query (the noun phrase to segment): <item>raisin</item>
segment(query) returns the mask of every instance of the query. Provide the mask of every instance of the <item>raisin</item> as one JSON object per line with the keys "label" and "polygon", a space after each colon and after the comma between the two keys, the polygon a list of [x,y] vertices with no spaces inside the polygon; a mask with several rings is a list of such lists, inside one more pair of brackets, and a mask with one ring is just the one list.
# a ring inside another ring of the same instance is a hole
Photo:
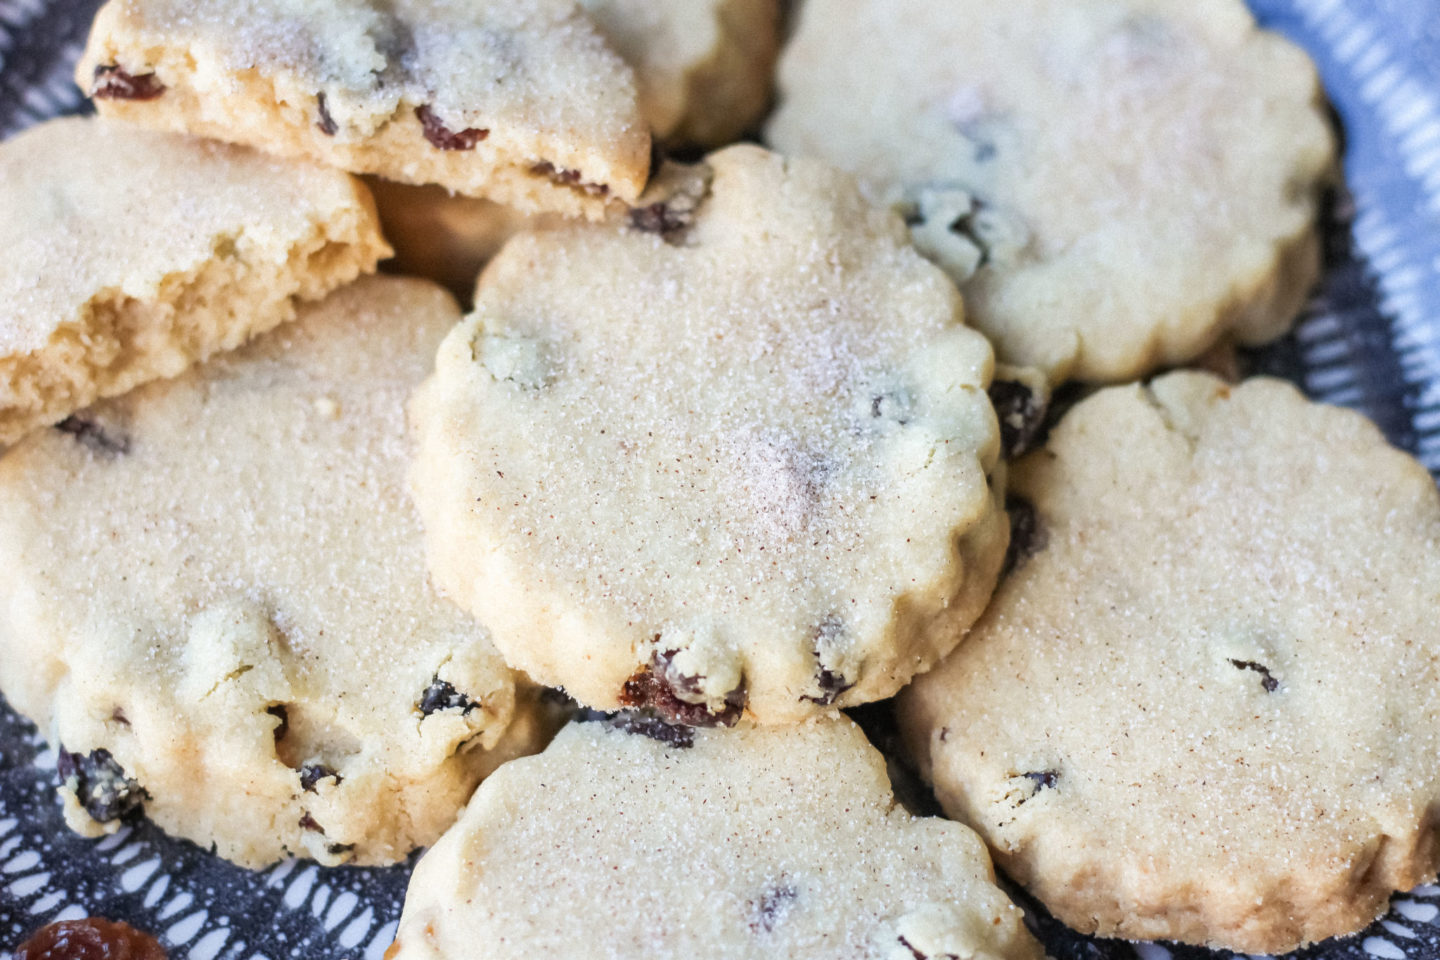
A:
{"label": "raisin", "polygon": [[556,184],[562,186],[572,187],[592,196],[603,197],[609,193],[609,189],[606,185],[584,182],[579,171],[570,169],[558,168],[548,161],[541,161],[532,165],[530,169],[533,174],[546,177]]}
{"label": "raisin", "polygon": [[62,747],[58,754],[57,767],[62,785],[71,791],[81,805],[94,820],[103,823],[130,818],[140,813],[148,794],[136,781],[127,777],[123,769],[113,758],[109,751],[102,748],[92,751],[88,755],[67,752]]}
{"label": "raisin", "polygon": [[117,65],[102,65],[95,68],[91,96],[96,99],[149,101],[160,97],[166,89],[153,72],[136,75],[131,75]]}
{"label": "raisin", "polygon": [[166,952],[154,937],[125,923],[92,917],[83,919],[61,921],[42,927],[14,951],[13,960],[166,960]]}
{"label": "raisin", "polygon": [[1268,668],[1259,663],[1251,661],[1243,661],[1236,659],[1230,659],[1229,662],[1238,669],[1249,670],[1256,672],[1262,675],[1261,685],[1267,693],[1273,692],[1278,689],[1279,681],[1273,677]]}
{"label": "raisin", "polygon": [[1027,500],[1015,495],[1008,495],[1005,508],[1009,514],[1011,523],[1011,538],[1002,569],[1002,576],[1024,565],[1026,560],[1046,547],[1048,540],[1048,535],[1032,505]]}
{"label": "raisin", "polygon": [[1051,770],[1043,770],[1045,771],[1027,772],[1021,775],[1036,784],[1035,792],[1045,789],[1055,789],[1059,778],[1059,771]]}
{"label": "raisin", "polygon": [[484,128],[468,128],[458,131],[452,131],[437,117],[428,105],[423,105],[416,108],[415,113],[422,125],[425,139],[433,146],[438,149],[450,151],[464,151],[473,150],[477,144],[485,140],[489,134],[489,130]]}
{"label": "raisin", "polygon": [[333,843],[327,845],[326,850],[330,855],[335,856],[351,852],[355,849],[356,844],[352,843]]}
{"label": "raisin", "polygon": [[316,792],[316,787],[319,781],[328,778],[334,779],[337,786],[344,780],[334,769],[322,764],[307,764],[300,770],[300,783],[304,792]]}
{"label": "raisin", "polygon": [[883,393],[872,395],[870,402],[870,414],[873,419],[888,419],[903,427],[910,423],[910,414],[913,404],[911,398],[899,392],[891,391]]}
{"label": "raisin", "polygon": [[305,812],[297,823],[303,829],[314,832],[317,832],[323,835],[325,832],[322,826],[313,817],[310,813]]}
{"label": "raisin", "polygon": [[417,707],[423,716],[428,716],[441,710],[460,709],[464,715],[480,706],[466,695],[460,692],[451,684],[434,676],[429,686],[423,693]]}
{"label": "raisin", "polygon": [[316,126],[321,132],[328,136],[334,136],[338,131],[338,126],[329,112],[326,94],[322,91],[317,94],[317,105],[318,119]]}
{"label": "raisin", "polygon": [[654,654],[650,664],[637,672],[624,683],[619,699],[622,706],[633,708],[650,708],[667,722],[692,726],[733,726],[739,719],[745,704],[744,683],[727,694],[724,708],[718,713],[712,713],[707,705],[688,702],[677,696],[677,688],[680,692],[693,693],[699,688],[696,678],[675,675],[669,668],[676,651]]}
{"label": "raisin", "polygon": [[84,447],[97,454],[110,457],[122,456],[130,452],[130,440],[123,435],[117,436],[108,433],[99,425],[78,415],[72,415],[54,425],[55,429],[72,437]]}
{"label": "raisin", "polygon": [[831,646],[845,634],[845,625],[838,616],[831,615],[824,618],[818,626],[814,637],[813,648],[817,661],[816,680],[821,692],[820,696],[806,696],[801,698],[825,707],[833,704],[838,697],[855,685],[842,674],[828,669],[818,663],[823,657],[822,651]]}
{"label": "raisin", "polygon": [[913,946],[902,934],[898,938],[899,944],[910,951],[915,960],[929,960],[928,956]]}
{"label": "raisin", "polygon": [[757,901],[752,901],[750,929],[755,932],[771,932],[788,911],[798,895],[798,891],[790,884],[784,884],[767,888]]}
{"label": "raisin", "polygon": [[1028,387],[1019,381],[995,380],[988,391],[999,422],[1003,455],[1008,459],[1018,457],[1031,449],[1045,419],[1047,404]]}
{"label": "raisin", "polygon": [[586,709],[576,716],[577,722],[600,722],[611,728],[628,734],[641,735],[680,749],[687,749],[694,746],[694,727],[669,723],[647,711],[620,711],[608,713]]}
{"label": "raisin", "polygon": [[667,239],[679,233],[689,226],[689,219],[680,215],[663,202],[657,202],[644,207],[635,208],[630,211],[630,223],[634,228],[643,232],[658,234]]}

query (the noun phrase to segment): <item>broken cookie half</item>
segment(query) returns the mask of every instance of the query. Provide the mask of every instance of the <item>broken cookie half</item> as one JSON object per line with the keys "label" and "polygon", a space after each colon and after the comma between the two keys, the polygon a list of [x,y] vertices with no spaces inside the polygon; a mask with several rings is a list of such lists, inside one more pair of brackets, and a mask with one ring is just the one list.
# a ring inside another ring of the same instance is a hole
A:
{"label": "broken cookie half", "polygon": [[237,6],[224,0],[112,0],[98,14],[76,77],[102,113],[149,127],[200,134],[408,183],[434,183],[460,194],[494,199],[528,211],[599,216],[611,200],[632,201],[643,187],[649,167],[650,137],[641,111],[634,75],[572,0],[482,0],[461,4],[432,0],[347,0],[326,4],[273,0]]}
{"label": "broken cookie half", "polygon": [[550,954],[583,960],[619,957],[685,957],[899,960],[983,957],[995,960],[1039,960],[1043,952],[1023,925],[1021,912],[996,885],[986,850],[970,829],[948,821],[914,817],[894,801],[883,759],[853,723],[844,717],[780,729],[743,726],[731,731],[693,730],[677,741],[668,727],[614,720],[569,725],[543,754],[507,765],[483,785],[457,823],[420,862],[410,885],[392,960],[454,960],[481,955],[499,960]]}
{"label": "broken cookie half", "polygon": [[388,253],[368,191],[355,177],[310,163],[278,160],[248,149],[90,119],[56,119],[0,144],[0,243],[7,252],[0,280],[0,444],[13,443],[30,430],[56,423],[100,398],[114,396],[153,379],[178,376],[188,367],[295,317],[300,302],[315,300],[366,272]]}

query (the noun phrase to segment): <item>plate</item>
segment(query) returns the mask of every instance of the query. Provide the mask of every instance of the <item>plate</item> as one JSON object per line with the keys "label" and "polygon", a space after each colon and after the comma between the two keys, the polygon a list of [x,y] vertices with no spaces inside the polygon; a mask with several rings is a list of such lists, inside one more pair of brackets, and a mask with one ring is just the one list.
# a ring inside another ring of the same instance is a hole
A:
{"label": "plate", "polygon": [[[1259,20],[1304,45],[1317,62],[1346,137],[1346,183],[1327,210],[1326,277],[1293,335],[1244,359],[1251,370],[1289,378],[1318,400],[1360,409],[1379,424],[1393,443],[1417,454],[1433,474],[1440,474],[1440,0],[1250,0]],[[158,935],[175,960],[280,960],[285,957],[379,960],[392,940],[412,862],[387,869],[334,868],[289,860],[257,874],[231,865],[142,821],[98,842],[81,838],[65,829],[55,795],[55,752],[0,699],[0,950],[16,944],[45,922],[94,915],[124,920]],[[87,109],[70,76],[98,0],[0,0],[0,137],[50,117]],[[1312,960],[1440,960],[1440,887],[1427,886],[1393,899],[1389,913],[1360,935],[1318,945],[1294,955]],[[1069,932],[1017,892],[1050,955],[1059,960],[1196,960],[1233,955],[1167,944],[1135,944],[1084,937]]]}

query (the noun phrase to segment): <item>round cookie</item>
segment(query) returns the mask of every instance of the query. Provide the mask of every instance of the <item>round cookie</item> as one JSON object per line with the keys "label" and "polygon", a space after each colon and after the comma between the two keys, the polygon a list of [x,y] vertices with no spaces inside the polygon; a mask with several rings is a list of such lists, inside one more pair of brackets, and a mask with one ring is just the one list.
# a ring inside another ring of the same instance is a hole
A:
{"label": "round cookie", "polygon": [[340,0],[323,4],[282,0],[255,0],[238,12],[231,0],[111,0],[99,12],[75,77],[103,113],[152,128],[182,131],[250,145],[281,155],[309,157],[341,168],[507,202],[526,210],[600,216],[612,198],[634,200],[649,172],[650,146],[632,71],[612,50],[573,0]]}
{"label": "round cookie", "polygon": [[928,0],[807,0],[779,67],[780,106],[767,127],[768,142],[788,154],[814,154],[858,174],[880,196],[903,205],[917,245],[963,285],[970,322],[990,337],[1002,362],[1043,367],[1053,380],[1125,381],[1196,357],[1228,333],[1247,346],[1263,343],[1288,330],[1319,270],[1316,206],[1335,164],[1314,67],[1297,47],[1257,27],[1241,0],[1044,0],[932,2]]}
{"label": "round cookie", "polygon": [[1213,376],[1181,372],[1142,386],[1107,388],[1071,409],[1042,449],[1013,466],[1014,566],[964,646],[901,695],[898,711],[907,742],[947,811],[982,832],[1000,864],[1072,928],[1102,936],[1172,939],[1255,953],[1276,953],[1361,928],[1383,910],[1388,894],[1432,879],[1440,862],[1433,812],[1440,806],[1440,636],[1440,495],[1421,464],[1387,445],[1373,424],[1354,412],[1312,404],[1280,381],[1257,379],[1232,388]]}
{"label": "round cookie", "polygon": [[987,479],[999,452],[996,420],[985,393],[993,368],[988,343],[961,323],[962,305],[952,283],[908,246],[900,220],[864,202],[851,179],[819,163],[783,159],[752,146],[719,151],[701,168],[670,168],[658,178],[669,197],[637,210],[628,224],[566,226],[514,237],[482,275],[474,313],[444,341],[432,376],[411,405],[419,445],[411,483],[425,523],[429,564],[439,586],[484,623],[510,664],[594,707],[651,706],[681,723],[733,723],[745,706],[760,723],[781,723],[890,695],[954,646],[992,591],[1006,542],[1007,522]]}
{"label": "round cookie", "polygon": [[298,301],[315,299],[367,272],[389,253],[366,188],[344,173],[307,163],[279,161],[249,150],[76,117],[40,124],[0,145],[0,245],[7,251],[0,272],[0,445],[12,443],[28,431],[57,421],[102,397],[113,396],[152,379],[174,376],[216,351],[229,350],[295,316]]}
{"label": "round cookie", "polygon": [[391,960],[450,960],[481,955],[498,960],[551,954],[568,958],[673,957],[912,960],[920,956],[1039,960],[1044,955],[995,881],[986,852],[974,834],[956,823],[913,817],[894,801],[883,760],[853,723],[843,718],[782,729],[746,726],[730,731],[694,730],[623,717],[568,726],[543,754],[509,764],[484,783],[458,822],[418,864],[410,885]]}
{"label": "round cookie", "polygon": [[330,863],[390,864],[439,836],[489,769],[515,754],[538,748],[543,729],[481,627],[429,590],[420,528],[405,491],[405,398],[431,367],[436,346],[460,315],[447,294],[423,281],[371,278],[342,289],[285,327],[172,381],[152,384],[29,437],[0,460],[0,688],[14,707],[34,719],[58,750],[70,825],[91,835],[111,830],[141,807],[162,828],[254,868],[295,853]]}

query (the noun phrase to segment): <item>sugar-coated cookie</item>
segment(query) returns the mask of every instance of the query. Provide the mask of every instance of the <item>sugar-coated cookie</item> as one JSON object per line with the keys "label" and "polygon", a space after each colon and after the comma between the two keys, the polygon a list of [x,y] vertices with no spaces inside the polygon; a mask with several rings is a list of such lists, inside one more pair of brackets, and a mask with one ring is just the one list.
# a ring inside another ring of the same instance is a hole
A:
{"label": "sugar-coated cookie", "polygon": [[448,337],[411,411],[419,442],[411,483],[426,526],[428,559],[439,586],[490,628],[509,663],[595,707],[654,706],[674,721],[733,723],[745,708],[760,722],[781,723],[890,695],[954,646],[990,595],[1005,550],[1007,522],[988,477],[998,462],[998,426],[986,393],[993,362],[985,339],[963,325],[961,299],[946,277],[911,248],[899,218],[864,201],[851,178],[814,161],[788,160],[752,146],[714,153],[705,166],[664,170],[655,195],[624,224],[572,225],[517,236],[485,270],[472,315]]}
{"label": "sugar-coated cookie", "polygon": [[431,367],[437,343],[460,316],[448,294],[422,281],[369,277],[306,309],[299,320],[173,380],[151,384],[29,436],[0,460],[0,689],[15,708],[33,718],[58,750],[68,821],[83,833],[105,832],[142,808],[161,827],[251,867],[295,854],[331,863],[389,864],[439,837],[485,772],[514,754],[537,748],[544,727],[482,629],[428,588],[419,524],[405,490],[405,398]]}
{"label": "sugar-coated cookie", "polygon": [[1434,812],[1440,804],[1440,633],[1440,494],[1420,463],[1387,445],[1376,428],[1357,413],[1310,403],[1286,383],[1261,378],[1232,387],[1213,376],[1182,372],[1145,385],[1109,388],[1081,402],[1056,426],[1047,445],[1012,468],[1013,566],[987,612],[958,650],[900,697],[900,719],[907,741],[947,811],[982,832],[1002,866],[1074,929],[1103,936],[1181,940],[1253,953],[1275,953],[1360,929],[1382,911],[1389,894],[1432,879],[1440,862]]}
{"label": "sugar-coated cookie", "polygon": [[527,209],[599,216],[611,199],[633,200],[644,186],[650,162],[649,135],[640,110],[634,76],[573,0],[263,0],[237,6],[228,0],[111,0],[99,11],[76,78],[104,113],[150,127],[191,132],[411,183],[435,183],[462,194],[487,197]]}
{"label": "sugar-coated cookie", "polygon": [[411,881],[391,960],[526,959],[549,954],[582,960],[683,957],[896,960],[956,957],[1039,960],[1043,953],[1022,924],[1021,913],[995,884],[986,851],[972,832],[956,823],[910,816],[893,798],[883,760],[853,723],[844,718],[791,727],[705,731],[622,716],[608,722],[572,723],[541,755],[509,764],[484,783],[458,822],[420,862]]}
{"label": "sugar-coated cookie", "polygon": [[970,321],[992,339],[1001,362],[1042,367],[1053,380],[1127,380],[1164,366],[1187,362],[1229,333],[1246,346],[1263,343],[1288,330],[1319,270],[1316,203],[1333,170],[1334,148],[1314,67],[1302,51],[1277,35],[1259,30],[1242,0],[1021,0],[999,3],[988,0],[807,0],[779,68],[780,106],[768,126],[769,143],[788,154],[813,154],[855,172],[878,194],[903,206],[917,245],[963,285]]}

